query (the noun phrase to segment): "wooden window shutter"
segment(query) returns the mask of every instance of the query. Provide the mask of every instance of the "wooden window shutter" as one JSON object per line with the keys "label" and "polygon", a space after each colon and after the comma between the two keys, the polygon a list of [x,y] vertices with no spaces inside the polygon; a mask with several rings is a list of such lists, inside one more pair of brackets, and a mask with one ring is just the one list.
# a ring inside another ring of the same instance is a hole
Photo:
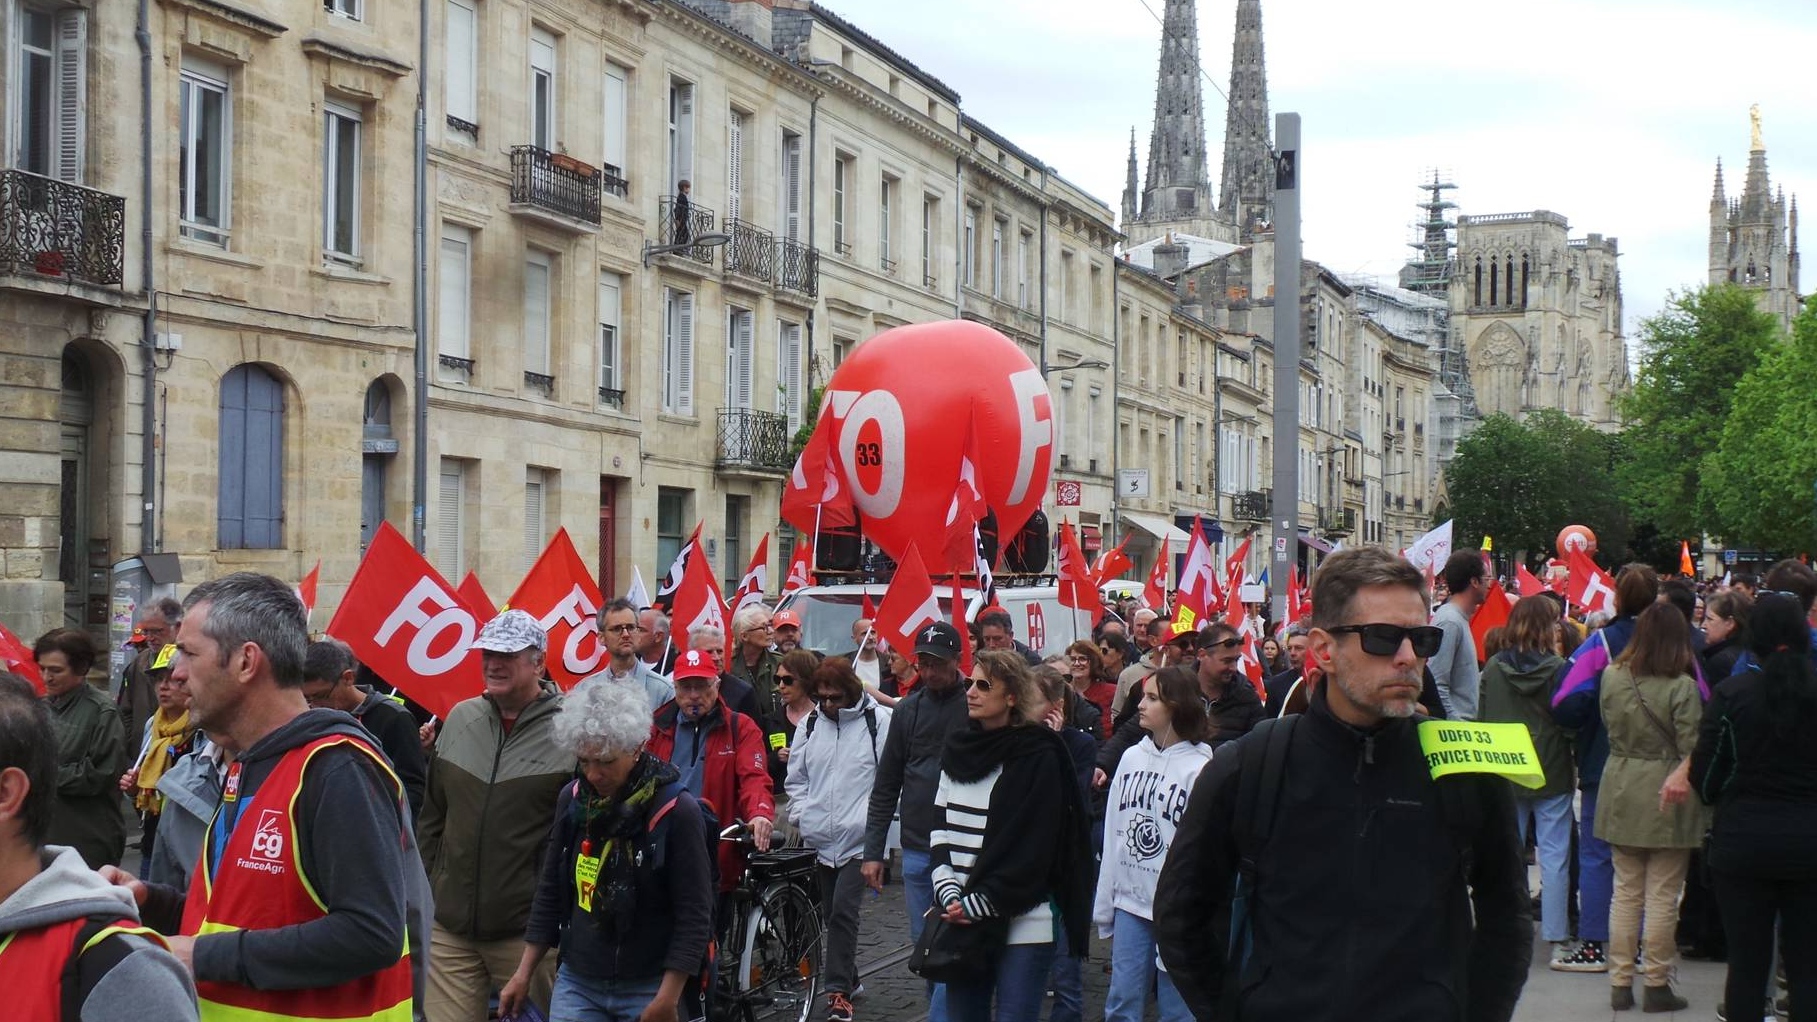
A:
{"label": "wooden window shutter", "polygon": [[80,184],[84,180],[85,144],[86,10],[68,9],[58,12],[56,24],[54,85],[56,110],[55,117],[56,159],[53,171],[59,180]]}

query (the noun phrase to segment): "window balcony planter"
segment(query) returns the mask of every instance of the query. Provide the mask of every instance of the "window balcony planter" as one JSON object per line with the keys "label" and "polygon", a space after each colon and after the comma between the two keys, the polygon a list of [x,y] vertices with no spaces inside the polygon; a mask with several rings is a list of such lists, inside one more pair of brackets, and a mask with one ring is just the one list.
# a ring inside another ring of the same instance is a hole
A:
{"label": "window balcony planter", "polygon": [[525,371],[523,375],[526,386],[540,390],[547,395],[552,395],[555,384],[554,375]]}
{"label": "window balcony planter", "polygon": [[718,414],[716,468],[723,472],[783,475],[792,468],[790,436],[787,415],[742,408],[721,408]]}
{"label": "window balcony planter", "polygon": [[511,212],[571,231],[591,234],[601,223],[600,202],[602,175],[598,169],[567,156],[530,145],[517,145],[510,149],[512,172],[510,198]]}
{"label": "window balcony planter", "polygon": [[621,410],[624,405],[626,394],[624,390],[602,386],[598,389],[600,405]]}
{"label": "window balcony planter", "polygon": [[[659,235],[655,243],[660,246],[675,245],[687,245],[691,240],[715,232],[716,212],[690,200],[671,195],[659,199]],[[690,245],[671,254],[709,266],[714,265],[714,246]]]}
{"label": "window balcony planter", "polygon": [[0,274],[25,274],[66,279],[94,285],[119,285],[123,279],[125,198],[19,170],[0,170]]}

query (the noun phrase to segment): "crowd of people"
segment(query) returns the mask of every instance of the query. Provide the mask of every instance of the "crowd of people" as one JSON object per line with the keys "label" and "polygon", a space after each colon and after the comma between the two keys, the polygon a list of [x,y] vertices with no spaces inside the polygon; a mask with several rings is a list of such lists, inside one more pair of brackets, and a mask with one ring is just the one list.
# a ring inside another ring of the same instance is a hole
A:
{"label": "crowd of people", "polygon": [[[823,918],[819,1018],[854,1022],[863,897],[898,875],[916,960],[963,963],[924,973],[932,1022],[1078,1022],[1084,1013],[1082,962],[1095,937],[1108,942],[1107,1021],[1282,1018],[1509,1020],[1530,972],[1535,914],[1552,970],[1608,972],[1612,1010],[1677,1011],[1688,1005],[1673,983],[1680,951],[1728,960],[1723,1019],[1817,1009],[1817,686],[1809,624],[1817,574],[1796,560],[1729,587],[1698,586],[1633,564],[1617,573],[1614,618],[1585,621],[1551,592],[1525,597],[1479,646],[1470,624],[1491,582],[1482,557],[1460,552],[1444,565],[1436,606],[1427,578],[1401,557],[1366,547],[1332,554],[1311,578],[1311,614],[1268,638],[1261,684],[1244,672],[1245,630],[1124,605],[1045,661],[1019,640],[1009,614],[987,608],[965,634],[943,621],[922,626],[906,649],[886,646],[862,617],[838,655],[803,649],[799,614],[752,604],[675,642],[662,612],[617,599],[598,612],[604,667],[564,693],[545,672],[546,632],[520,609],[497,614],[477,634],[484,688],[440,719],[421,720],[333,639],[312,640],[290,586],[264,575],[233,574],[149,608],[117,698],[86,682],[100,655],[84,631],[56,629],[34,643],[45,695],[7,674],[0,692],[0,972],[26,978],[25,1006],[62,1005],[62,1018],[357,1018],[470,1022],[540,1013],[559,1022],[693,1020],[709,1012],[717,933],[751,854],[785,843],[813,849]],[[1470,770],[1435,777],[1419,731],[1425,719],[1524,724],[1544,775],[1535,787]],[[129,810],[142,823],[138,874],[122,872]],[[719,840],[734,823],[750,841]]]}

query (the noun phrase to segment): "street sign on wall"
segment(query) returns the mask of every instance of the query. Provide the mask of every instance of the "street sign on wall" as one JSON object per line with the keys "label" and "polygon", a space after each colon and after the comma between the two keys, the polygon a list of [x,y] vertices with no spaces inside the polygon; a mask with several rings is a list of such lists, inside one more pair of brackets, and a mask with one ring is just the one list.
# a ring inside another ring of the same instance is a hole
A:
{"label": "street sign on wall", "polygon": [[1119,469],[1117,476],[1118,495],[1123,497],[1146,498],[1150,496],[1150,470],[1145,468],[1134,468],[1132,469]]}

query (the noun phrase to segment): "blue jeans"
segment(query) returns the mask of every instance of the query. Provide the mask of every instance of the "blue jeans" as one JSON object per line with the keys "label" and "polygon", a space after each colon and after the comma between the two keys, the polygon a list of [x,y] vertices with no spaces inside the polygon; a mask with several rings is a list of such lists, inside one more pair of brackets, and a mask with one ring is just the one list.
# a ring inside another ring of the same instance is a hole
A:
{"label": "blue jeans", "polygon": [[[914,851],[904,848],[901,852],[901,858],[906,907],[911,941],[918,943],[923,929],[924,916],[934,903],[931,879],[931,866],[929,853],[925,851]],[[929,1003],[928,1022],[949,1022],[944,985],[927,983]]]}
{"label": "blue jeans", "polygon": [[1142,1022],[1146,1008],[1147,994],[1152,982],[1156,989],[1156,998],[1160,1022],[1192,1022],[1193,1017],[1167,973],[1156,968],[1156,948],[1151,920],[1117,909],[1113,921],[1110,983],[1106,995],[1105,1022]]}
{"label": "blue jeans", "polygon": [[[946,1008],[950,1022],[1038,1022],[1045,997],[1046,983],[1057,947],[1052,942],[1040,944],[1011,944],[1005,950],[994,979],[987,982],[946,985]],[[991,1008],[994,994],[996,1003],[995,1014]]]}
{"label": "blue jeans", "polygon": [[1610,911],[1614,884],[1614,869],[1609,844],[1593,835],[1597,796],[1597,788],[1589,787],[1582,790],[1581,817],[1579,824],[1579,939],[1606,942],[1609,938]]}
{"label": "blue jeans", "polygon": [[1543,939],[1551,943],[1569,939],[1570,847],[1573,797],[1569,791],[1558,795],[1545,797],[1514,797],[1515,807],[1523,845],[1526,838],[1528,814],[1532,813],[1536,823],[1535,838],[1542,879],[1542,903],[1541,930]]}
{"label": "blue jeans", "polygon": [[1083,996],[1083,959],[1069,954],[1068,941],[1063,927],[1056,926],[1056,952],[1047,983],[1054,995],[1054,1002],[1048,1017],[1048,1022],[1082,1022]]}
{"label": "blue jeans", "polygon": [[637,980],[603,980],[577,975],[565,964],[558,969],[551,998],[549,1014],[550,1022],[635,1022],[655,997],[661,984],[660,977]]}

